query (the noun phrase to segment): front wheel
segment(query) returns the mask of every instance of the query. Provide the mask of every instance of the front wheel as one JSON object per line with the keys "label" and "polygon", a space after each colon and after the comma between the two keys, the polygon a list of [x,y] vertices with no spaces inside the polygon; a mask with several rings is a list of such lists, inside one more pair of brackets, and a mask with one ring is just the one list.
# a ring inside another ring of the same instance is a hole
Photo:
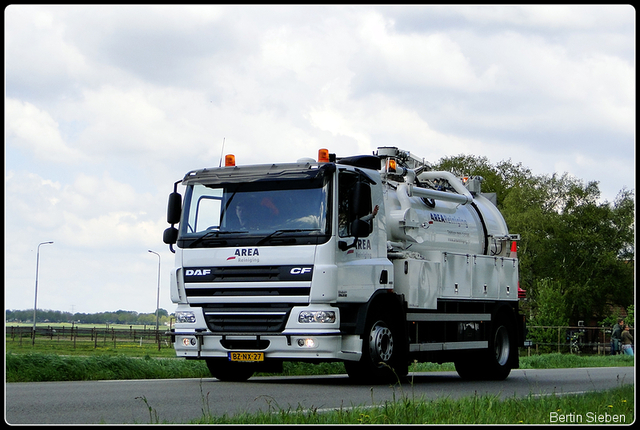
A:
{"label": "front wheel", "polygon": [[359,383],[383,383],[394,382],[408,374],[408,365],[405,342],[401,324],[396,321],[400,319],[393,319],[392,315],[384,316],[379,312],[373,312],[368,319],[363,338],[362,358],[356,362],[349,361],[345,362],[345,368],[350,378]]}
{"label": "front wheel", "polygon": [[242,382],[247,380],[255,373],[255,366],[251,363],[241,363],[231,362],[225,359],[206,359],[207,366],[212,376],[222,381],[231,382]]}

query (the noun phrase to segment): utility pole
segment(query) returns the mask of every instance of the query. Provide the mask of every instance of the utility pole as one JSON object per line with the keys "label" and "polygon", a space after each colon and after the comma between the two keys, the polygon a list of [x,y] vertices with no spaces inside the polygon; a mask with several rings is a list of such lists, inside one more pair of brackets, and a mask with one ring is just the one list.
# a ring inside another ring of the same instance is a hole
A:
{"label": "utility pole", "polygon": [[36,326],[37,299],[38,285],[38,281],[39,259],[39,249],[41,245],[48,244],[53,244],[53,240],[48,242],[43,242],[38,244],[37,251],[36,271],[35,284],[35,297],[34,301],[33,322],[33,329],[32,346],[35,344]]}
{"label": "utility pole", "polygon": [[161,258],[159,254],[158,253],[151,250],[148,250],[148,252],[157,255],[159,260],[158,265],[157,287],[157,297],[156,318],[156,331],[160,330],[159,329],[159,307],[160,285],[160,272]]}

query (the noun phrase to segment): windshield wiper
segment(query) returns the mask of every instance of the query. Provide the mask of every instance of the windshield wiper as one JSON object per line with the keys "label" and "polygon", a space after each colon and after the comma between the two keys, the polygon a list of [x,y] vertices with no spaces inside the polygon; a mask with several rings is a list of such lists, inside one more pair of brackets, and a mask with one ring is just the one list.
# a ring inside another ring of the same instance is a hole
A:
{"label": "windshield wiper", "polygon": [[285,233],[307,232],[317,231],[319,230],[314,228],[311,228],[307,229],[280,229],[273,232],[261,239],[256,243],[256,247],[264,243],[275,236]]}
{"label": "windshield wiper", "polygon": [[239,231],[211,231],[199,237],[189,244],[189,247],[193,247],[197,244],[206,239],[212,239],[216,238],[220,235],[232,234],[247,233],[249,232],[245,230],[241,230]]}

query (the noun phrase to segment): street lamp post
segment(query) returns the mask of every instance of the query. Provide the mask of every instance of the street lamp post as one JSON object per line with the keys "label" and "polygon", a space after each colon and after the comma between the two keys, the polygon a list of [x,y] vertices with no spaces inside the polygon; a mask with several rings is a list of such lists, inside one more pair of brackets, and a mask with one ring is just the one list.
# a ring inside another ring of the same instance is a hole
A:
{"label": "street lamp post", "polygon": [[148,250],[148,252],[157,255],[159,260],[158,265],[157,287],[157,297],[156,318],[156,332],[158,331],[159,327],[159,308],[160,286],[160,275],[161,259],[159,254],[158,253],[151,250]]}
{"label": "street lamp post", "polygon": [[34,301],[33,322],[33,330],[32,345],[36,344],[35,343],[36,325],[37,298],[38,284],[39,257],[39,249],[41,245],[48,244],[53,244],[53,241],[49,241],[47,242],[43,242],[38,244],[37,251],[36,271],[35,284],[35,297]]}

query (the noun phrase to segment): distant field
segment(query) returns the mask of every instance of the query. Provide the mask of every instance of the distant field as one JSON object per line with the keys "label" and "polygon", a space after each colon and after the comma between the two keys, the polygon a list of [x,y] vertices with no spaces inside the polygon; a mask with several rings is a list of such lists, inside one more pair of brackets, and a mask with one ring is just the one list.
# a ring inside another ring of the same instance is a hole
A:
{"label": "distant field", "polygon": [[9,323],[6,325],[5,346],[8,353],[20,354],[33,353],[51,353],[59,355],[125,355],[135,357],[151,356],[156,357],[171,357],[175,356],[169,335],[164,334],[169,330],[167,326],[161,327],[156,333],[155,326],[112,324],[108,325],[88,324],[75,324],[67,323],[53,324],[41,323],[37,324],[35,342],[32,337],[33,331],[33,325],[22,323]]}

